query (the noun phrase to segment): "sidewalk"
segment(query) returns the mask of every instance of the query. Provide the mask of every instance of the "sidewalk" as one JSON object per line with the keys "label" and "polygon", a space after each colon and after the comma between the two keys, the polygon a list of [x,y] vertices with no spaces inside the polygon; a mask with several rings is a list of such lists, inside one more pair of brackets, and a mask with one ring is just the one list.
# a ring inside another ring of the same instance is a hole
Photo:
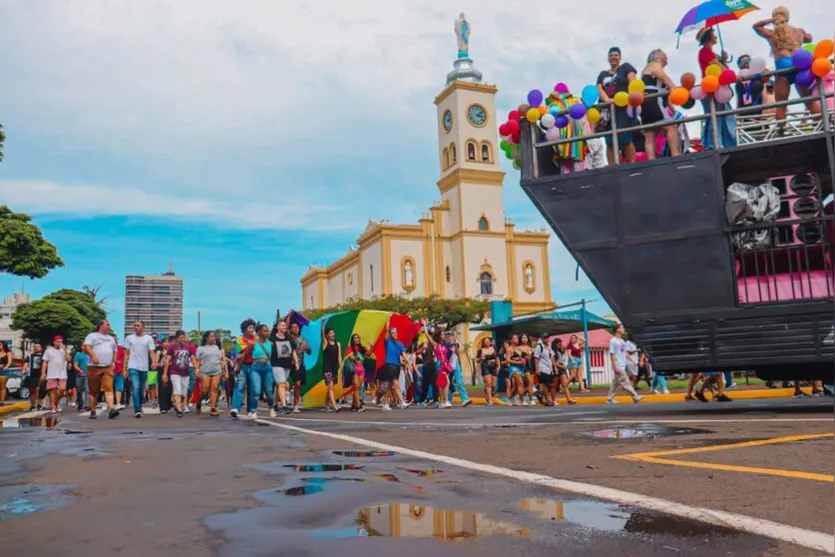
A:
{"label": "sidewalk", "polygon": [[24,411],[28,410],[30,402],[28,401],[11,402],[7,402],[0,405],[0,417],[14,412],[20,411]]}

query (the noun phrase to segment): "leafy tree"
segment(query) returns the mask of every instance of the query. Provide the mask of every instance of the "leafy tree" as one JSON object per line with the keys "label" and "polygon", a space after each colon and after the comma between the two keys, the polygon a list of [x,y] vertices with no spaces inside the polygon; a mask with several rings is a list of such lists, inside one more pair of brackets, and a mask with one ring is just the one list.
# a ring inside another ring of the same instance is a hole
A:
{"label": "leafy tree", "polygon": [[67,301],[46,297],[39,300],[19,306],[12,317],[12,329],[21,330],[26,338],[45,345],[51,343],[53,337],[58,334],[63,336],[67,344],[79,347],[87,334],[93,330],[95,325]]}
{"label": "leafy tree", "polygon": [[107,311],[99,305],[95,297],[88,292],[69,289],[62,289],[44,297],[45,300],[54,300],[66,302],[83,316],[89,322],[93,325],[91,332],[100,321],[107,318]]}
{"label": "leafy tree", "polygon": [[21,213],[14,213],[8,206],[2,205],[0,209],[0,272],[32,278],[44,278],[53,268],[62,267],[64,263],[58,255],[56,247],[44,239],[40,229],[32,223],[29,215]]}
{"label": "leafy tree", "polygon": [[438,297],[429,297],[409,298],[391,295],[368,300],[362,299],[353,299],[343,304],[320,310],[309,310],[304,313],[305,317],[312,320],[316,319],[323,315],[342,311],[359,310],[371,310],[390,311],[404,314],[414,321],[425,317],[432,323],[449,328],[466,323],[481,323],[489,312],[489,304],[485,301],[468,298],[442,299]]}

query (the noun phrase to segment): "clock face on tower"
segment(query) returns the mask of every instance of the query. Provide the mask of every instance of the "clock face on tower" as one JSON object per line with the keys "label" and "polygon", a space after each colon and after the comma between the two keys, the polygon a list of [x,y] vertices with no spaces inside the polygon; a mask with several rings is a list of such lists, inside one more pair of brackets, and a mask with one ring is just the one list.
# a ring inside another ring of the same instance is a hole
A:
{"label": "clock face on tower", "polygon": [[483,106],[477,104],[473,104],[468,108],[467,113],[467,117],[469,122],[474,126],[478,127],[482,127],[486,124],[487,120],[487,114]]}
{"label": "clock face on tower", "polygon": [[449,132],[451,129],[453,121],[452,120],[452,115],[450,110],[446,110],[443,115],[443,127],[445,132]]}

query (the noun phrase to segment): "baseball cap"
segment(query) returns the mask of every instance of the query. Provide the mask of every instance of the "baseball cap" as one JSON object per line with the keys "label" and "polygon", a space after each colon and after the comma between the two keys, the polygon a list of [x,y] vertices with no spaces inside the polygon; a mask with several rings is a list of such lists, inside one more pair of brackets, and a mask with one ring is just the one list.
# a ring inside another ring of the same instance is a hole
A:
{"label": "baseball cap", "polygon": [[60,335],[56,335],[53,337],[53,341],[63,341],[63,337]]}

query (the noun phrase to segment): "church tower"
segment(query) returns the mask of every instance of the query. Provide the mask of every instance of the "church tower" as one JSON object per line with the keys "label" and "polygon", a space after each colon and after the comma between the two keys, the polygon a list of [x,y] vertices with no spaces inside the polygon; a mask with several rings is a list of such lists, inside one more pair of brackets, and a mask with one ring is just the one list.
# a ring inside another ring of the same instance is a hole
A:
{"label": "church tower", "polygon": [[502,186],[505,173],[501,171],[498,162],[498,121],[496,111],[496,87],[482,82],[482,73],[476,69],[468,51],[461,52],[461,31],[456,30],[459,37],[459,57],[454,63],[454,69],[447,75],[445,87],[435,99],[438,122],[438,148],[440,179],[437,184],[442,197],[442,205],[450,208],[445,213],[443,232],[449,239],[446,261],[452,261],[458,276],[453,277],[451,292],[458,296],[471,296],[510,297],[512,287],[508,273],[508,256]]}

